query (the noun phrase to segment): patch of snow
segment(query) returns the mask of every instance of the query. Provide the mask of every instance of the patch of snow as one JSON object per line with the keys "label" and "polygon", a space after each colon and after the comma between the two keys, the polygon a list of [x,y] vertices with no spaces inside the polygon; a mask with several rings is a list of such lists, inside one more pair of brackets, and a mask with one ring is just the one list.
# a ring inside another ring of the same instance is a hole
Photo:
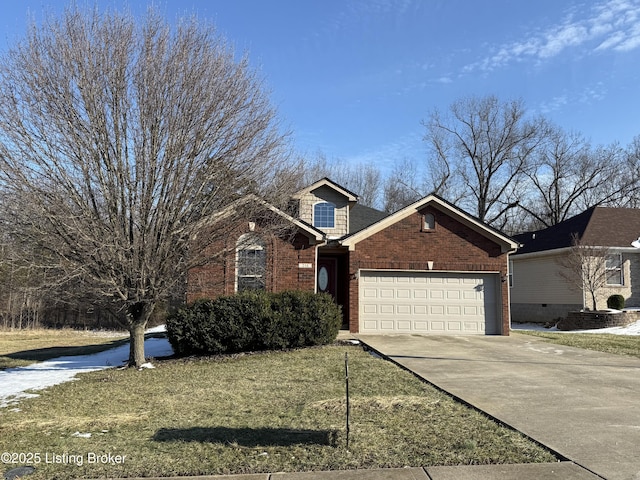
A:
{"label": "patch of snow", "polygon": [[71,435],[72,437],[83,438],[91,438],[92,434],[90,433],[82,433],[77,431]]}
{"label": "patch of snow", "polygon": [[[40,390],[58,384],[73,380],[77,373],[99,370],[121,365],[128,361],[130,345],[126,344],[115,348],[94,354],[88,355],[60,357],[22,367],[12,368],[0,371],[0,408],[17,403],[20,399],[34,397],[39,395],[30,392]],[[160,357],[173,355],[173,350],[166,338],[150,338],[145,340],[145,357]]]}
{"label": "patch of snow", "polygon": [[146,369],[153,369],[155,368],[153,364],[149,362],[143,363],[145,364],[140,365],[139,370]]}
{"label": "patch of snow", "polygon": [[580,330],[564,331],[558,330],[555,326],[550,328],[545,328],[542,324],[526,323],[516,323],[512,324],[511,329],[515,331],[523,330],[543,331],[561,333],[597,333],[621,335],[640,335],[640,321],[621,327],[611,327],[599,329]]}
{"label": "patch of snow", "polygon": [[166,325],[162,324],[164,325],[159,325],[155,327],[145,330],[145,333],[159,333],[166,332]]}

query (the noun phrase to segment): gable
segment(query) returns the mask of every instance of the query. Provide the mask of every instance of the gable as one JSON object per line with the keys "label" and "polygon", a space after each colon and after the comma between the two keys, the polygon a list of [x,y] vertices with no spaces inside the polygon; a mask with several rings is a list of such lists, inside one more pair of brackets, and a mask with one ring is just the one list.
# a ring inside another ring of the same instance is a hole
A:
{"label": "gable", "polygon": [[345,198],[347,202],[358,202],[358,196],[354,193],[325,177],[322,179],[304,188],[296,193],[291,197],[294,199],[299,199],[307,194],[316,190],[322,187],[326,189],[332,190],[337,194]]}
{"label": "gable", "polygon": [[[349,235],[341,241],[342,245],[348,246],[350,250],[356,250],[358,244],[366,239],[387,229],[395,232],[398,228],[393,225],[406,225],[407,233],[415,234],[420,232],[428,234],[436,232],[422,232],[423,214],[430,212],[442,219],[448,218],[447,224],[452,220],[465,228],[458,231],[459,236],[480,245],[488,242],[498,246],[501,253],[514,252],[518,245],[515,241],[440,198],[434,195],[430,195],[382,219],[358,232]],[[400,242],[404,242],[407,238],[396,238]],[[411,218],[408,222],[404,221]]]}
{"label": "gable", "polygon": [[[448,264],[450,269],[456,269],[453,264],[460,264],[460,270],[467,269],[466,265],[484,263],[488,260],[497,258],[504,254],[500,245],[444,212],[432,206],[426,206],[359,241],[354,250],[372,261],[388,263],[399,262],[414,262],[417,269],[426,262],[433,261],[438,265]],[[424,230],[423,219],[424,214],[432,214],[435,221],[434,228]]]}

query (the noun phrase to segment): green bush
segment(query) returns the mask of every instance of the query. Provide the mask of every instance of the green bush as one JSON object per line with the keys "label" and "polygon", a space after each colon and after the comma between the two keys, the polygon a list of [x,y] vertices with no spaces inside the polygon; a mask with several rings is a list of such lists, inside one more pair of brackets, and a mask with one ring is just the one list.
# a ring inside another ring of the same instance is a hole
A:
{"label": "green bush", "polygon": [[289,291],[275,294],[259,291],[249,291],[230,296],[220,297],[214,300],[199,300],[169,316],[166,323],[168,338],[175,352],[180,355],[197,354],[215,354],[262,350],[274,350],[326,344],[335,340],[342,321],[341,310],[329,295],[297,291]]}
{"label": "green bush", "polygon": [[614,309],[621,310],[624,308],[625,304],[625,299],[623,296],[618,294],[614,294],[614,295],[609,296],[607,300],[607,307],[611,309]]}

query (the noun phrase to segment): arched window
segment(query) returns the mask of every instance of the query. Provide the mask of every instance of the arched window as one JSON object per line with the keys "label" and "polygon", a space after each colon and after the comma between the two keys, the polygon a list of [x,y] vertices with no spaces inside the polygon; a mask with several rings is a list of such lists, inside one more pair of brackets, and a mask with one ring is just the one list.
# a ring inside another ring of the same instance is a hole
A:
{"label": "arched window", "polygon": [[335,204],[328,202],[322,202],[314,205],[313,218],[313,223],[314,227],[321,228],[335,228]]}
{"label": "arched window", "polygon": [[258,235],[250,233],[242,235],[238,240],[236,246],[236,291],[239,292],[246,290],[264,290],[266,287],[265,277],[266,267],[266,247],[264,242]]}

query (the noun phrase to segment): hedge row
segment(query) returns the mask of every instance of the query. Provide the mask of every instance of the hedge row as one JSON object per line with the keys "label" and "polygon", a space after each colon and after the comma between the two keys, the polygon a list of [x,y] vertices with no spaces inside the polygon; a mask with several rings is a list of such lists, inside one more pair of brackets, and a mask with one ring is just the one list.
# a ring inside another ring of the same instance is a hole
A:
{"label": "hedge row", "polygon": [[246,351],[273,350],[326,344],[335,341],[342,321],[341,309],[329,295],[297,291],[290,291],[279,293],[271,293],[260,291],[248,291],[231,296],[220,297],[214,300],[199,300],[169,316],[166,323],[167,335],[175,353],[180,355],[233,353]]}

